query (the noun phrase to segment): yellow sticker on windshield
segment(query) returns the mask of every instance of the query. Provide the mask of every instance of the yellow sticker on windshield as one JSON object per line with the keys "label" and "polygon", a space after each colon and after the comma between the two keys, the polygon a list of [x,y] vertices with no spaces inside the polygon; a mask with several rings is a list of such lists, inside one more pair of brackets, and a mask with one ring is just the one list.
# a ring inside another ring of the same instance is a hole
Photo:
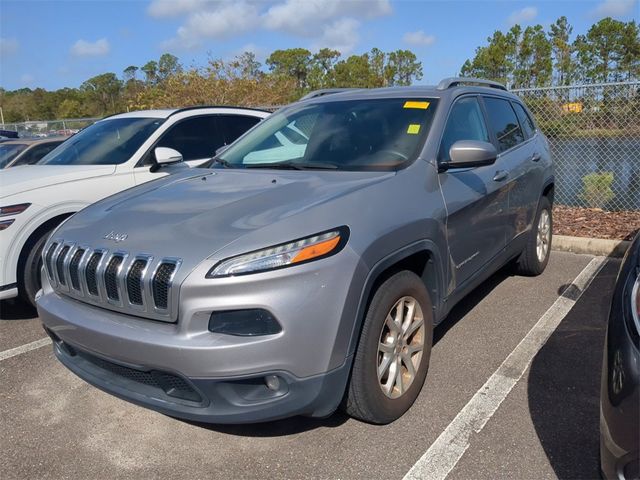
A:
{"label": "yellow sticker on windshield", "polygon": [[408,134],[418,134],[420,130],[420,125],[418,124],[411,124],[408,126],[407,133]]}
{"label": "yellow sticker on windshield", "polygon": [[408,108],[413,109],[422,109],[426,110],[429,107],[430,103],[426,101],[406,101],[403,108],[408,109]]}

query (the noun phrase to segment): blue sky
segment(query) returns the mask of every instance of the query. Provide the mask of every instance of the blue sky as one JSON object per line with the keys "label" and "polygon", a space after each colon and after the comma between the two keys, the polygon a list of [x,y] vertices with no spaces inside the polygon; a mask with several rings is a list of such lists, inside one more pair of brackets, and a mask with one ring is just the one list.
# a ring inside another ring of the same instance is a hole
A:
{"label": "blue sky", "polygon": [[127,65],[140,66],[167,51],[177,55],[185,66],[203,66],[209,57],[229,59],[245,50],[254,51],[261,61],[272,51],[280,48],[303,47],[313,50],[325,46],[338,49],[345,53],[361,53],[377,47],[385,51],[406,48],[412,49],[423,63],[424,77],[421,83],[434,83],[443,77],[457,74],[464,60],[496,29],[506,30],[514,23],[547,25],[564,14],[574,28],[574,34],[585,33],[591,24],[607,15],[625,21],[640,18],[639,0],[470,1],[366,0],[129,0],[34,1],[30,0],[0,0],[0,86],[7,89],[43,87],[47,89],[78,86],[87,78],[110,70],[120,76]]}

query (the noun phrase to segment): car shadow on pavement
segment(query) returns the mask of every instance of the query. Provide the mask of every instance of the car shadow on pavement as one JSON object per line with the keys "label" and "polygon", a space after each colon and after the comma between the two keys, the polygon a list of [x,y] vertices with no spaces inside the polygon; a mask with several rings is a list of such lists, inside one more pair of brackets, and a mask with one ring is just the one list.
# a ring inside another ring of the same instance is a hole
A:
{"label": "car shadow on pavement", "polygon": [[187,421],[187,423],[206,429],[230,435],[252,437],[274,437],[287,436],[321,428],[334,428],[342,425],[350,418],[339,410],[328,417],[324,418],[294,417],[263,423],[231,425],[219,424],[208,424],[204,423]]}
{"label": "car shadow on pavement", "polygon": [[[534,358],[531,365],[527,383],[529,411],[538,437],[546,455],[558,478],[565,479],[580,479],[599,478],[599,406],[601,366],[608,312],[619,262],[614,260],[609,260]],[[576,298],[579,291],[575,285],[564,285],[558,293],[568,298]]]}
{"label": "car shadow on pavement", "polygon": [[458,303],[445,318],[445,319],[434,328],[433,335],[433,345],[435,346],[446,334],[455,325],[470,312],[499,285],[504,281],[514,275],[512,266],[507,265],[495,273],[473,290]]}
{"label": "car shadow on pavement", "polygon": [[5,300],[0,301],[0,321],[5,320],[25,320],[37,317],[37,312],[35,308],[21,300],[17,298],[13,299]]}

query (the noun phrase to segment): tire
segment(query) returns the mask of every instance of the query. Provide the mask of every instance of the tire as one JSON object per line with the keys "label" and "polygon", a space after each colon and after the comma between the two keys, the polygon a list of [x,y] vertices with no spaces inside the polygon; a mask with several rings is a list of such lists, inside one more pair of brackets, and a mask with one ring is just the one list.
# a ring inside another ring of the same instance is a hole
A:
{"label": "tire", "polygon": [[42,260],[41,255],[43,247],[53,230],[47,230],[44,234],[27,244],[25,251],[28,251],[25,260],[18,263],[18,284],[19,294],[23,301],[36,308],[35,295],[41,287],[41,276]]}
{"label": "tire", "polygon": [[[521,275],[528,276],[536,276],[541,274],[545,269],[548,263],[550,254],[552,237],[553,224],[551,203],[549,202],[548,198],[543,196],[540,200],[533,225],[528,237],[526,246],[516,263],[516,272]],[[539,247],[540,249],[539,239],[545,245],[544,255],[540,256]],[[548,222],[543,221],[547,214]]]}
{"label": "tire", "polygon": [[[342,408],[348,415],[372,424],[387,424],[399,418],[411,407],[421,390],[427,374],[432,344],[433,330],[433,317],[432,304],[427,290],[420,277],[410,271],[402,271],[395,274],[382,283],[375,292],[367,311],[350,378]],[[404,322],[400,330],[392,318],[393,330],[389,328],[388,317],[394,317],[398,312],[401,304]],[[417,326],[408,337],[408,342],[402,339],[400,332],[408,332],[407,326]],[[416,313],[412,321],[409,315],[411,308],[411,299],[415,301],[413,311]],[[406,363],[411,361],[415,372],[412,378]],[[398,359],[400,359],[400,378],[391,371],[398,371]],[[378,375],[379,369],[383,374],[380,381]],[[420,310],[422,314],[422,325],[419,321]],[[422,351],[417,350],[421,341]],[[385,353],[378,349],[384,347]]]}

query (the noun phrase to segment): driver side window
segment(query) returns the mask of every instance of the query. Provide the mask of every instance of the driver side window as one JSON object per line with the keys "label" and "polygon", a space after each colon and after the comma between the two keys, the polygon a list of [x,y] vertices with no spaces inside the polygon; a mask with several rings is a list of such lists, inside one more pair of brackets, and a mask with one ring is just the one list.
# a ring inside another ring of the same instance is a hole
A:
{"label": "driver side window", "polygon": [[438,162],[447,162],[450,160],[449,155],[449,150],[454,143],[460,140],[475,140],[479,141],[490,142],[489,136],[482,111],[477,97],[465,97],[455,102],[451,110],[444,131],[439,151],[438,158]]}

